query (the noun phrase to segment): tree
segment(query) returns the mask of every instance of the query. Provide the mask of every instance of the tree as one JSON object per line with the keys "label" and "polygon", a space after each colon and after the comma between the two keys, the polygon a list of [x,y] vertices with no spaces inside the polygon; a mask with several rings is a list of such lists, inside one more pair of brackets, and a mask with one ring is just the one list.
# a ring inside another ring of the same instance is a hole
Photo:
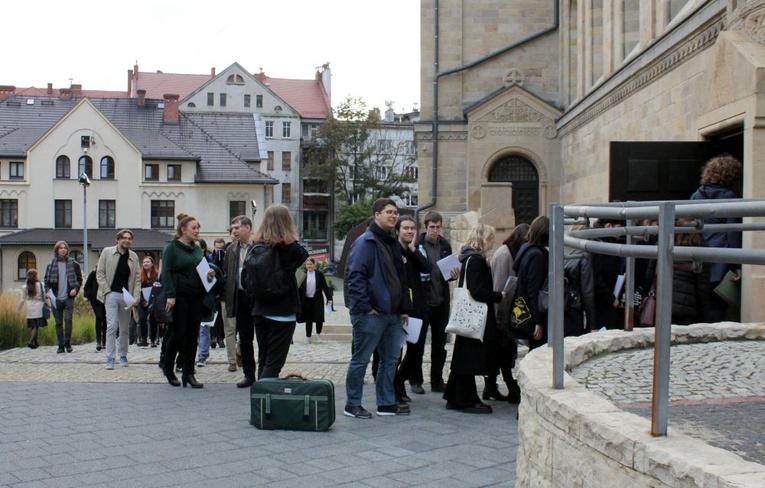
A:
{"label": "tree", "polygon": [[320,178],[329,181],[336,197],[336,201],[341,208],[362,200],[373,201],[378,198],[400,196],[410,190],[408,185],[416,181],[411,170],[415,164],[415,159],[411,141],[397,140],[390,129],[386,129],[376,111],[367,111],[366,106],[362,99],[348,97],[333,113],[319,129],[313,149],[324,153],[323,163],[311,166],[309,177]]}

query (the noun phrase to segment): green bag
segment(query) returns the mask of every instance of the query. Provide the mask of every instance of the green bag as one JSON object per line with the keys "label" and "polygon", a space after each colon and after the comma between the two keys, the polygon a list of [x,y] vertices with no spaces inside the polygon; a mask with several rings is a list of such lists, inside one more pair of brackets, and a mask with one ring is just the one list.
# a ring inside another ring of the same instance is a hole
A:
{"label": "green bag", "polygon": [[292,374],[284,378],[265,378],[254,383],[251,387],[251,416],[250,423],[258,429],[274,430],[327,431],[335,420],[335,404],[334,385],[331,380],[325,379],[309,380],[299,375]]}

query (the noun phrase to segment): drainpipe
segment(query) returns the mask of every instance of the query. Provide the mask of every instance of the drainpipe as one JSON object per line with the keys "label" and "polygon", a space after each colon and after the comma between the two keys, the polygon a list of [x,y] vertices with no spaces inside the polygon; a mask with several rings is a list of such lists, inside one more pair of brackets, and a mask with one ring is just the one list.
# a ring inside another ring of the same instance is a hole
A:
{"label": "drainpipe", "polygon": [[419,229],[419,215],[421,211],[434,207],[437,201],[438,149],[439,145],[438,138],[439,127],[438,92],[439,78],[471,69],[521,46],[556,31],[559,26],[559,5],[558,0],[552,0],[554,14],[553,25],[474,61],[468,64],[439,73],[439,38],[440,34],[439,19],[439,0],[435,0],[434,13],[434,24],[435,30],[434,41],[434,66],[433,93],[433,111],[432,134],[433,147],[432,154],[432,179],[431,200],[426,204],[417,208],[415,214],[416,223]]}

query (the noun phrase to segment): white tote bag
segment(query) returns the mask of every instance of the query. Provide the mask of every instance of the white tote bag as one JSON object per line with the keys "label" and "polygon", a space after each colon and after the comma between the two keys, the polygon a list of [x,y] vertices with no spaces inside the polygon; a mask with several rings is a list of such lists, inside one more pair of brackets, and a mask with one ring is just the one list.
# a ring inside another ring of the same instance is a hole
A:
{"label": "white tote bag", "polygon": [[473,339],[483,340],[488,311],[488,304],[474,300],[466,286],[468,264],[470,257],[465,264],[465,278],[461,287],[455,288],[453,296],[449,321],[446,328],[446,332]]}

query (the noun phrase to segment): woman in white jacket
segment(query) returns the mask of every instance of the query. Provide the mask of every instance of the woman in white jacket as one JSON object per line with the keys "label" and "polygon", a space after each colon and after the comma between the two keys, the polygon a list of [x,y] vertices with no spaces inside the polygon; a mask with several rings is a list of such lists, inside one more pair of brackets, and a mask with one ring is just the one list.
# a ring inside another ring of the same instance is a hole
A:
{"label": "woman in white jacket", "polygon": [[27,321],[27,325],[31,332],[28,347],[34,350],[39,345],[37,340],[38,328],[43,327],[47,325],[47,319],[44,318],[43,309],[46,303],[50,306],[48,297],[46,296],[43,284],[38,279],[38,272],[34,269],[30,269],[27,273],[26,284],[22,291],[22,296],[15,313],[19,314],[25,301],[27,304],[26,313]]}

